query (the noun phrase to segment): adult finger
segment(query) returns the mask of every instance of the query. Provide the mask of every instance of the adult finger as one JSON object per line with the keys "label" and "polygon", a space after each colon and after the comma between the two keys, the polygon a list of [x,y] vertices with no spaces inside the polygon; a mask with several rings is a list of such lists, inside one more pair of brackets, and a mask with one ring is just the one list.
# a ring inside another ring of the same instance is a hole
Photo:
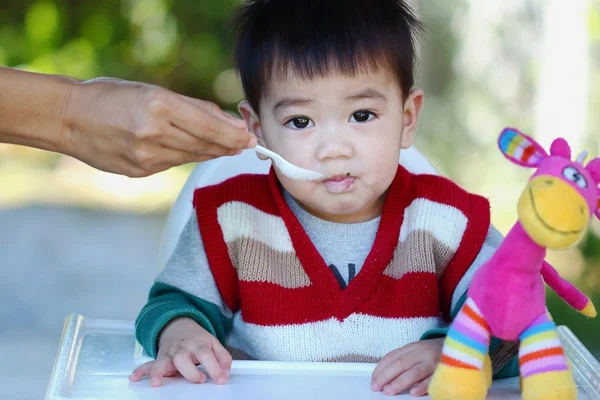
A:
{"label": "adult finger", "polygon": [[[172,167],[194,162],[200,162],[216,158],[215,156],[205,154],[203,155],[159,146],[153,150],[153,156],[145,156],[136,160],[131,160],[136,169],[139,177],[157,173]],[[232,155],[235,151],[231,151]]]}
{"label": "adult finger", "polygon": [[189,102],[181,99],[173,109],[173,124],[194,136],[212,143],[231,149],[244,149],[252,146],[256,144],[256,139],[236,122],[231,120],[227,120],[221,116],[216,116],[214,111],[192,104]]}
{"label": "adult finger", "polygon": [[[132,173],[127,173],[128,176],[134,178],[139,178],[149,176],[161,172],[165,171],[173,167],[190,162],[201,162],[210,160],[216,158],[216,157],[208,155],[204,156],[192,154],[188,154],[184,155],[181,155],[171,159],[166,162],[162,162],[148,167],[143,169],[141,168],[131,168]],[[179,161],[184,159],[189,161],[180,162]]]}
{"label": "adult finger", "polygon": [[214,103],[190,97],[181,95],[185,100],[197,106],[205,109],[209,112],[216,116],[234,124],[236,126],[238,126],[242,129],[246,129],[246,124],[244,120],[235,117],[225,112]]}
{"label": "adult finger", "polygon": [[416,397],[423,396],[427,394],[430,381],[431,381],[431,376],[423,381],[415,385],[410,391],[410,395]]}
{"label": "adult finger", "polygon": [[181,374],[185,378],[191,382],[198,383],[204,383],[206,380],[206,375],[199,370],[196,365],[193,359],[193,354],[187,350],[182,349],[177,351],[173,357],[173,362],[176,368]]}
{"label": "adult finger", "polygon": [[384,368],[378,371],[377,375],[373,374],[372,385],[373,390],[379,391],[384,390],[386,385],[387,385],[400,375],[409,370],[419,363],[420,363],[419,357],[410,356],[412,353],[398,355],[393,361],[388,363]]}
{"label": "adult finger", "polygon": [[201,139],[183,130],[176,126],[172,125],[165,129],[165,134],[160,137],[157,141],[163,146],[169,148],[188,152],[202,156],[207,155],[217,157],[235,154],[238,150],[233,149]]}
{"label": "adult finger", "polygon": [[214,352],[210,347],[205,345],[201,345],[193,352],[198,362],[203,365],[208,375],[218,384],[224,384],[227,379],[227,374],[218,361],[216,356]]}
{"label": "adult finger", "polygon": [[157,359],[152,366],[150,374],[150,386],[161,386],[164,376],[171,376],[176,373],[176,370],[171,357],[169,356],[162,356]]}
{"label": "adult finger", "polygon": [[397,377],[387,384],[385,385],[383,390],[386,395],[396,395],[406,390],[415,384],[422,381],[430,376],[433,372],[428,364],[423,363],[419,363],[415,365],[397,375]]}
{"label": "adult finger", "polygon": [[[167,148],[162,148],[160,158],[158,158],[153,166],[164,165],[176,166],[193,162],[200,162],[216,158],[219,156],[208,154],[198,154],[187,151],[176,150]],[[226,156],[233,155],[235,154],[235,150],[231,150]]]}

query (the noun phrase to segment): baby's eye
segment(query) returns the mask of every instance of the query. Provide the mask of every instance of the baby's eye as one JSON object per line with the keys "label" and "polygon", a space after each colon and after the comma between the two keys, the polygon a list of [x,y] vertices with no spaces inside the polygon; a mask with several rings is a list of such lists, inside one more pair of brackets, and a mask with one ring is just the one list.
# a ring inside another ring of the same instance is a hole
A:
{"label": "baby's eye", "polygon": [[588,187],[587,180],[581,174],[577,169],[571,166],[567,166],[563,171],[563,176],[568,180],[575,183],[579,188],[585,189]]}
{"label": "baby's eye", "polygon": [[304,129],[313,125],[314,125],[310,119],[305,117],[295,117],[287,122],[285,126],[291,129],[295,129],[297,130]]}
{"label": "baby's eye", "polygon": [[360,123],[369,121],[376,116],[373,113],[369,111],[362,110],[356,112],[351,116],[350,121],[351,122],[358,122]]}

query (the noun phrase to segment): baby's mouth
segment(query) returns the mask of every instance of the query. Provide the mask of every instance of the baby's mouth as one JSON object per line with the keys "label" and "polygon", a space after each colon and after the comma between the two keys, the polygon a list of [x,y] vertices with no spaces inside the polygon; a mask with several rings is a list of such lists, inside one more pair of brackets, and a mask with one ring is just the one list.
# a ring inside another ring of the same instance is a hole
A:
{"label": "baby's mouth", "polygon": [[345,174],[339,174],[326,178],[323,182],[329,191],[333,193],[342,193],[351,190],[353,185],[355,181],[355,177],[351,176],[349,172]]}
{"label": "baby's mouth", "polygon": [[324,181],[339,181],[350,178],[354,178],[353,177],[348,171],[347,173],[341,174],[337,174],[329,176],[328,176],[322,180]]}

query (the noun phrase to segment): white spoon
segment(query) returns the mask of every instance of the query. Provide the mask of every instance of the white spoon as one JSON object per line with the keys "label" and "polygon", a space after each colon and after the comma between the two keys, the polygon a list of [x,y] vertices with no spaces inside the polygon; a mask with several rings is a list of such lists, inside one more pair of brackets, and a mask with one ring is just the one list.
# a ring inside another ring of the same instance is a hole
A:
{"label": "white spoon", "polygon": [[255,145],[255,151],[268,157],[271,158],[280,171],[289,178],[297,180],[317,180],[324,177],[324,175],[320,173],[298,167],[290,163],[283,158],[279,155],[259,145]]}

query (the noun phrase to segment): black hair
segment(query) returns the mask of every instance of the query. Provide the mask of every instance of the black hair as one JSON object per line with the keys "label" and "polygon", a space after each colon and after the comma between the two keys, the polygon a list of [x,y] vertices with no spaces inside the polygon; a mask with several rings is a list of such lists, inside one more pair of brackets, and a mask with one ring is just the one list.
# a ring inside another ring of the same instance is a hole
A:
{"label": "black hair", "polygon": [[236,40],[234,55],[235,66],[239,73],[246,98],[257,112],[259,101],[272,77],[284,77],[290,71],[305,79],[321,78],[335,71],[350,76],[363,71],[375,71],[380,68],[388,68],[398,83],[404,99],[413,87],[417,39],[423,27],[405,0],[245,0],[231,21]]}

